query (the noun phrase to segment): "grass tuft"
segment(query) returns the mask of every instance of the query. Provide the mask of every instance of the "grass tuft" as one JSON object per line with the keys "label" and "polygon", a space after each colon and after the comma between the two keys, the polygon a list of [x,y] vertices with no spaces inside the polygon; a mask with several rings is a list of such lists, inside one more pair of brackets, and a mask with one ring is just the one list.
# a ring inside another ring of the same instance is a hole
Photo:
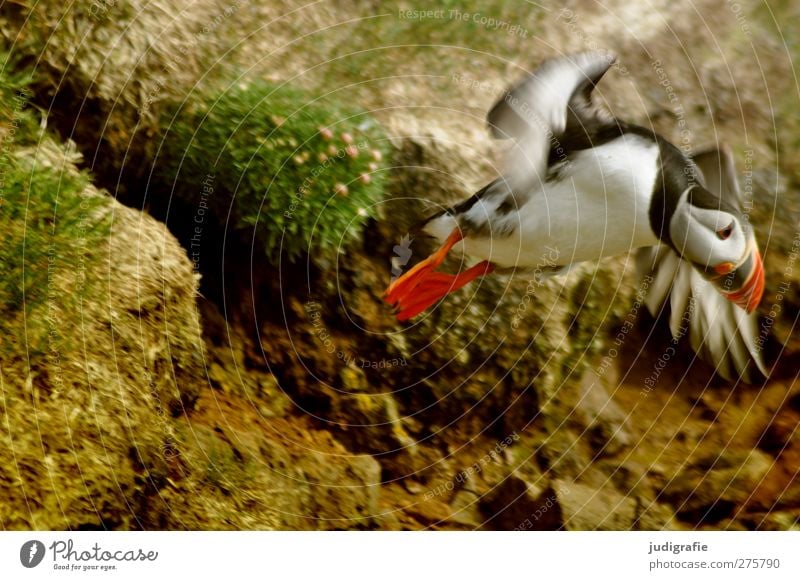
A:
{"label": "grass tuft", "polygon": [[[30,76],[15,72],[15,63],[0,54],[0,229],[3,233],[3,242],[0,246],[0,314],[8,323],[19,315],[25,316],[27,344],[32,351],[42,350],[44,336],[53,334],[50,330],[70,321],[63,318],[70,309],[59,308],[59,316],[47,305],[81,300],[88,289],[81,279],[81,274],[96,254],[96,250],[109,233],[108,199],[90,187],[90,180],[86,172],[78,172],[68,160],[68,153],[56,145],[40,121],[38,112],[28,103],[32,95],[27,85]],[[13,343],[18,338],[4,337]]]}
{"label": "grass tuft", "polygon": [[195,209],[196,224],[211,216],[220,224],[254,240],[257,250],[275,264],[282,255],[292,260],[308,255],[316,259],[331,259],[359,235],[364,224],[382,198],[385,179],[384,161],[388,152],[388,144],[381,129],[367,114],[335,102],[258,80],[254,82],[239,82],[198,93],[176,111],[166,135],[155,176],[157,181]]}

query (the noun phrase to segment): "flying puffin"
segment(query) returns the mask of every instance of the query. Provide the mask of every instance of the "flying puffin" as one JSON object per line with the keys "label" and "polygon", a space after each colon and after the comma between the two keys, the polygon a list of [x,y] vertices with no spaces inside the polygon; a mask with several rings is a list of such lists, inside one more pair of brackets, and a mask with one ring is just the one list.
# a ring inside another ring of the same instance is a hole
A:
{"label": "flying puffin", "polygon": [[[399,321],[410,319],[474,279],[492,273],[530,273],[546,264],[550,274],[566,273],[574,264],[637,250],[636,261],[639,275],[652,277],[645,302],[654,317],[669,303],[671,332],[676,339],[688,332],[692,348],[725,378],[754,382],[768,374],[756,342],[758,329],[756,309],[764,291],[764,269],[753,229],[745,214],[730,150],[724,146],[689,156],[651,130],[622,121],[592,101],[592,90],[617,59],[609,51],[593,51],[549,59],[505,94],[488,112],[487,121],[493,137],[515,140],[503,174],[468,199],[425,220],[418,229],[440,240],[442,247],[390,284],[383,299],[395,308]],[[437,270],[453,248],[482,260],[454,276]]]}

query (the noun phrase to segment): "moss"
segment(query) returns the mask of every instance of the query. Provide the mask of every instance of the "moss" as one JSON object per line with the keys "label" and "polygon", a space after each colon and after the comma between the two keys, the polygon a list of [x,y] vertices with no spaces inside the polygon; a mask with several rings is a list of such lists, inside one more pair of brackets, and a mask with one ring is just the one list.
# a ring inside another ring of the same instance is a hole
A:
{"label": "moss", "polygon": [[215,437],[207,437],[207,441],[200,444],[206,458],[205,469],[205,481],[215,487],[229,493],[252,483],[257,467],[245,457],[237,454],[231,446]]}
{"label": "moss", "polygon": [[293,259],[307,254],[317,258],[331,258],[351,240],[358,237],[364,224],[383,195],[384,173],[378,170],[388,148],[382,132],[368,115],[347,108],[338,103],[315,99],[307,94],[258,80],[218,86],[197,93],[183,106],[174,112],[157,167],[157,179],[179,198],[196,208],[195,217],[204,221],[207,212],[219,223],[238,232],[249,241],[253,235],[258,250],[275,262],[283,255]]}
{"label": "moss", "polygon": [[16,63],[0,56],[0,228],[4,233],[0,251],[0,382],[3,386],[0,422],[7,427],[0,435],[0,523],[4,529],[119,528],[141,527],[140,506],[146,503],[146,483],[165,476],[165,442],[172,440],[170,413],[190,401],[201,372],[201,349],[194,298],[197,280],[186,256],[162,226],[142,214],[123,207],[92,185],[90,176],[76,168],[81,159],[72,142],[61,143],[46,127],[46,119],[33,105],[33,91],[28,89],[31,74]]}
{"label": "moss", "polygon": [[[61,160],[50,157],[54,144],[52,137],[40,127],[36,112],[29,104],[31,94],[27,86],[29,75],[15,71],[13,62],[0,55],[0,134],[2,138],[0,157],[0,228],[4,233],[4,240],[0,247],[0,315],[9,321],[20,315],[26,319],[25,335],[29,352],[43,352],[46,334],[52,340],[65,325],[77,324],[78,304],[93,290],[83,283],[81,276],[89,263],[98,257],[97,248],[109,232],[108,199],[88,188],[90,180],[86,173],[76,171],[63,154]],[[50,299],[55,296],[67,307],[55,312]],[[6,351],[14,337],[4,334],[3,347]],[[65,293],[64,278],[72,278],[73,283]]]}

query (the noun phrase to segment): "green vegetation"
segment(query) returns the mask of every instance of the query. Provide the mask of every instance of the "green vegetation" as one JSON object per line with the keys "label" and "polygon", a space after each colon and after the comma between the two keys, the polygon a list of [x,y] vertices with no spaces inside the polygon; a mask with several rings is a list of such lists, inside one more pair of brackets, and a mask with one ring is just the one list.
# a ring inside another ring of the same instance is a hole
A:
{"label": "green vegetation", "polygon": [[[91,187],[89,177],[68,162],[68,151],[58,145],[40,125],[38,113],[30,105],[29,75],[14,71],[14,63],[0,55],[0,209],[0,231],[4,232],[0,252],[0,315],[9,322],[21,313],[27,317],[25,332],[28,347],[35,352],[41,349],[45,334],[53,335],[47,328],[56,329],[70,322],[45,304],[51,302],[68,317],[76,309],[64,308],[69,301],[81,299],[87,289],[81,278],[87,263],[96,253],[99,242],[108,235],[107,199]],[[3,341],[20,339],[6,336]]]}
{"label": "green vegetation", "polygon": [[155,177],[173,194],[194,208],[196,223],[201,223],[212,216],[221,224],[245,234],[248,242],[254,230],[256,244],[270,260],[277,261],[281,254],[293,260],[305,254],[317,258],[331,258],[351,240],[357,238],[364,223],[382,197],[385,174],[381,169],[388,145],[381,130],[369,116],[295,90],[257,81],[236,83],[194,95],[189,103],[177,110],[166,134]]}

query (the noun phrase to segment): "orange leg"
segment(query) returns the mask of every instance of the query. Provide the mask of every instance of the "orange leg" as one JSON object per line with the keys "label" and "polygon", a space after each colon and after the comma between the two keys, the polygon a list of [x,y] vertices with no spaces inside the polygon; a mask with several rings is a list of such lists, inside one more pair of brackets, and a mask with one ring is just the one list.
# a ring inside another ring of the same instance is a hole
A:
{"label": "orange leg", "polygon": [[446,295],[459,289],[476,278],[488,274],[495,268],[490,262],[484,261],[456,275],[452,275],[435,271],[455,244],[463,238],[459,230],[455,229],[448,237],[444,244],[433,254],[418,264],[391,284],[384,294],[386,302],[398,308],[397,318],[402,321],[410,319],[425,310]]}

